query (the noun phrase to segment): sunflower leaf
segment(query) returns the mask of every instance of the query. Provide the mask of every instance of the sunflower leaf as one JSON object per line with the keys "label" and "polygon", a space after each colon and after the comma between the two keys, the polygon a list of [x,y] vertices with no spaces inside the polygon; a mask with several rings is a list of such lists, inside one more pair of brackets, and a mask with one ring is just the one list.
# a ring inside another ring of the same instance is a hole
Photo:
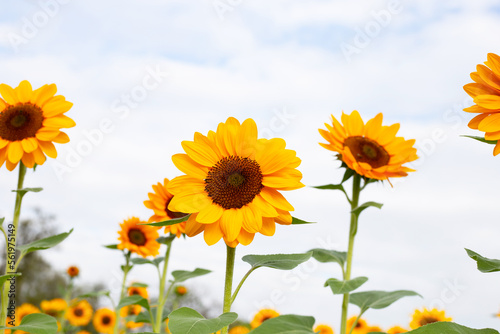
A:
{"label": "sunflower leaf", "polygon": [[465,334],[498,334],[500,333],[496,330],[488,328],[484,329],[474,329],[470,328],[451,322],[434,322],[436,323],[431,323],[406,333],[411,334],[440,334],[444,333]]}
{"label": "sunflower leaf", "polygon": [[234,322],[238,316],[236,313],[232,312],[225,313],[214,319],[206,319],[198,312],[190,308],[183,307],[172,311],[168,317],[169,319],[168,327],[172,334],[212,334]]}
{"label": "sunflower leaf", "polygon": [[500,260],[486,258],[471,250],[467,249],[465,249],[469,257],[476,261],[477,263],[477,269],[482,272],[484,273],[488,273],[500,271]]}
{"label": "sunflower leaf", "polygon": [[369,279],[366,277],[358,277],[350,280],[344,281],[339,280],[334,278],[328,279],[325,283],[325,287],[329,286],[334,294],[343,294],[348,293],[355,290],[365,283]]}
{"label": "sunflower leaf", "polygon": [[385,308],[400,299],[406,296],[421,296],[417,293],[413,291],[405,290],[399,290],[397,291],[388,292],[384,291],[369,291],[354,293],[350,295],[349,303],[356,305],[361,309],[361,314],[370,309],[380,309]]}
{"label": "sunflower leaf", "polygon": [[36,187],[38,188],[25,188],[17,190],[12,190],[12,192],[16,192],[20,194],[21,198],[22,197],[28,192],[40,192],[44,189],[40,187]]}
{"label": "sunflower leaf", "polygon": [[123,307],[131,305],[139,305],[143,307],[147,310],[150,311],[150,306],[148,300],[143,297],[139,295],[135,295],[131,296],[128,296],[121,299],[117,307],[117,309],[121,309]]}
{"label": "sunflower leaf", "polygon": [[151,318],[149,313],[147,312],[142,312],[135,316],[135,319],[131,320],[137,323],[151,323]]}
{"label": "sunflower leaf", "polygon": [[175,234],[171,234],[168,236],[163,236],[158,238],[157,241],[157,242],[161,244],[170,245],[172,241],[176,238],[176,236]]}
{"label": "sunflower leaf", "polygon": [[248,263],[252,266],[252,269],[256,269],[262,267],[266,267],[281,270],[289,270],[293,269],[302,263],[310,259],[313,253],[314,252],[309,252],[304,254],[284,254],[262,255],[247,255],[242,258],[242,260]]}
{"label": "sunflower leaf", "polygon": [[144,258],[133,258],[130,260],[132,264],[136,265],[149,264],[154,264],[151,260]]}
{"label": "sunflower leaf", "polygon": [[104,245],[104,247],[109,249],[118,250],[118,245],[116,244],[111,244],[109,245]]}
{"label": "sunflower leaf", "polygon": [[11,273],[13,274],[4,275],[0,276],[0,286],[2,286],[6,281],[11,279],[14,276],[20,276],[23,274],[19,273]]}
{"label": "sunflower leaf", "polygon": [[188,279],[201,276],[206,274],[211,273],[211,271],[206,269],[197,268],[193,271],[186,271],[180,270],[174,271],[173,270],[172,275],[174,278],[173,282],[171,279],[171,282],[178,283],[186,281]]}
{"label": "sunflower leaf", "polygon": [[469,138],[474,139],[481,142],[494,145],[497,144],[497,140],[487,140],[483,137],[473,136],[466,135],[462,135],[462,137],[466,137]]}
{"label": "sunflower leaf", "polygon": [[83,298],[92,298],[104,296],[109,296],[110,294],[110,292],[106,290],[102,290],[104,291],[93,292],[82,294],[76,297],[80,299]]}
{"label": "sunflower leaf", "polygon": [[48,249],[57,245],[66,239],[73,231],[73,229],[69,230],[71,231],[49,237],[37,240],[28,244],[24,245],[18,247],[18,250],[22,252],[23,256],[34,251]]}
{"label": "sunflower leaf", "polygon": [[311,249],[310,252],[312,251],[313,252],[312,257],[318,261],[323,263],[334,262],[338,263],[341,267],[342,268],[344,268],[344,265],[347,259],[347,254],[346,252],[342,252],[331,250],[316,248],[315,249]]}
{"label": "sunflower leaf", "polygon": [[129,286],[132,287],[136,287],[147,288],[148,286],[148,284],[136,282],[133,283]]}
{"label": "sunflower leaf", "polygon": [[186,216],[178,218],[168,220],[160,222],[151,223],[141,224],[139,225],[147,225],[154,226],[158,227],[167,226],[178,224],[182,222],[186,221],[189,219],[190,215],[186,215]]}
{"label": "sunflower leaf", "polygon": [[292,223],[291,223],[292,225],[309,224],[314,224],[314,222],[308,222],[295,217],[292,217]]}
{"label": "sunflower leaf", "polygon": [[381,209],[383,205],[383,204],[375,202],[370,201],[360,205],[356,208],[351,211],[351,213],[352,213],[359,217],[360,213],[369,207],[375,207],[379,209]]}
{"label": "sunflower leaf", "polygon": [[249,332],[249,334],[291,334],[289,333],[298,334],[314,334],[313,327],[315,322],[314,318],[309,316],[289,315],[282,315],[277,317],[269,319],[265,321],[260,325],[256,328]]}
{"label": "sunflower leaf", "polygon": [[23,317],[21,321],[19,326],[11,327],[0,327],[0,329],[14,329],[34,334],[54,334],[57,332],[58,328],[56,319],[46,314],[40,313],[36,313],[32,314],[29,314]]}

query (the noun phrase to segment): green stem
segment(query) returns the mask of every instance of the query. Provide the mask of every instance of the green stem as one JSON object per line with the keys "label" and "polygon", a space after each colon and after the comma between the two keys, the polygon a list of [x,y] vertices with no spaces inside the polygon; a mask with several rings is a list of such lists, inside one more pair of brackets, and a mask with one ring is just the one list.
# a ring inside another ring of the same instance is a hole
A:
{"label": "green stem", "polygon": [[[131,252],[128,250],[125,254],[126,263],[124,267],[124,272],[120,296],[118,303],[119,306],[120,302],[124,297],[125,296],[126,284],[127,275],[131,268],[130,266],[130,262]],[[120,311],[117,307],[113,307],[115,308],[116,319],[115,321],[114,334],[119,334],[120,320]]]}
{"label": "green stem", "polygon": [[165,296],[165,287],[167,275],[168,265],[171,249],[173,239],[169,242],[166,243],[167,247],[166,254],[164,260],[164,265],[162,274],[160,282],[160,289],[157,309],[156,312],[156,321],[153,330],[156,333],[160,333],[161,329],[162,322],[163,310],[165,304],[168,297],[168,292]]}
{"label": "green stem", "polygon": [[231,298],[231,304],[233,303],[237,296],[239,292],[239,291],[246,280],[249,276],[257,267],[254,267],[249,270],[241,280]]}
{"label": "green stem", "polygon": [[[230,312],[231,308],[232,298],[232,285],[234,269],[235,257],[235,253],[236,249],[231,247],[227,246],[226,272],[225,283],[224,296],[223,313]],[[228,326],[221,329],[221,334],[228,334]]]}
{"label": "green stem", "polygon": [[[357,230],[357,216],[353,213],[351,213],[350,221],[349,240],[347,257],[346,268],[344,275],[344,281],[351,280],[351,271],[353,254],[354,242],[355,237]],[[351,205],[351,212],[357,207],[359,202],[360,188],[360,182],[361,178],[359,174],[355,173],[353,177],[353,187]],[[341,329],[340,334],[346,334],[346,325],[348,308],[349,300],[349,293],[345,293],[343,297],[342,307],[341,322]]]}
{"label": "green stem", "polygon": [[[21,209],[21,206],[23,195],[19,190],[23,189],[24,178],[26,173],[26,166],[21,162],[19,162],[19,171],[16,197],[13,221],[13,229],[8,228],[9,234],[5,247],[6,248],[5,274],[11,273],[8,269],[11,265],[14,270],[18,267],[14,264],[9,264],[9,255],[14,254],[14,259],[17,249],[17,234]],[[7,308],[11,300],[8,297],[11,284],[8,280],[3,285],[2,295],[1,299],[2,303],[0,315],[0,325],[3,326],[6,324],[7,314]],[[9,244],[13,244],[14,252],[8,252]],[[15,308],[15,295],[12,301]],[[5,330],[1,330],[1,334],[5,334]],[[15,292],[15,275],[14,277],[14,290]]]}

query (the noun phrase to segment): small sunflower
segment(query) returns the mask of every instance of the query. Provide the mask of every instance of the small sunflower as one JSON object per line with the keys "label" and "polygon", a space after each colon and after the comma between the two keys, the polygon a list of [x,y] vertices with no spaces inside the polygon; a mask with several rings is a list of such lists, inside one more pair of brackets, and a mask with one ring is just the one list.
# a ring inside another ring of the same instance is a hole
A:
{"label": "small sunflower", "polygon": [[159,254],[160,244],[156,241],[159,237],[156,227],[140,224],[147,224],[134,216],[120,224],[122,230],[118,231],[120,244],[117,247],[122,250],[126,248],[132,252],[140,255],[144,258],[148,256],[155,256]]}
{"label": "small sunflower", "polygon": [[90,332],[83,330],[81,331],[79,331],[75,334],[92,334]]}
{"label": "small sunflower", "polygon": [[40,305],[41,308],[44,313],[50,315],[56,318],[58,314],[63,311],[67,308],[67,303],[64,299],[60,298],[54,298],[56,299],[48,300],[43,300]]}
{"label": "small sunflower", "polygon": [[414,170],[404,166],[404,164],[418,159],[414,146],[415,140],[406,140],[402,137],[395,137],[400,127],[398,123],[388,126],[382,126],[383,115],[380,113],[365,124],[356,110],[349,115],[343,113],[341,118],[343,125],[332,116],[332,125],[324,123],[328,130],[318,129],[321,135],[329,144],[319,143],[322,147],[339,153],[339,158],[351,169],[360,175],[371,179],[386,180],[391,177],[404,177]]}
{"label": "small sunflower", "polygon": [[57,157],[57,152],[53,143],[69,143],[69,137],[59,129],[63,128],[72,128],[76,123],[70,118],[63,114],[71,108],[73,104],[60,95],[55,96],[57,89],[55,84],[45,85],[33,91],[31,84],[24,79],[15,89],[5,84],[0,84],[0,167],[5,161],[8,170],[12,171],[21,160],[27,168],[33,168],[35,164],[42,165],[46,159],[46,155],[52,158]]}
{"label": "small sunflower", "polygon": [[[164,178],[163,184],[159,182],[155,185],[152,186],[155,193],[147,193],[150,200],[144,201],[144,205],[148,208],[154,210],[154,214],[149,218],[148,223],[165,221],[176,218],[180,218],[186,216],[187,214],[179,212],[174,212],[169,210],[168,206],[173,197],[173,195],[167,190],[167,186],[169,182],[168,178]],[[167,226],[165,226],[165,233],[170,233],[174,234],[179,238],[185,231],[186,221],[178,224]]]}
{"label": "small sunflower", "polygon": [[65,317],[69,322],[73,326],[84,326],[88,324],[92,318],[93,310],[91,305],[85,300],[81,300],[75,303],[74,303],[66,310]]}
{"label": "small sunflower", "polygon": [[78,276],[79,274],[79,268],[75,266],[70,266],[67,270],[67,274],[72,278]]}
{"label": "small sunflower", "polygon": [[128,296],[139,295],[146,299],[148,299],[148,292],[146,288],[142,287],[130,286],[132,287],[129,287],[127,292],[128,294]]}
{"label": "small sunflower", "polygon": [[258,139],[256,123],[250,118],[242,123],[231,117],[224,123],[220,123],[216,132],[210,130],[207,136],[195,132],[194,141],[183,141],[182,146],[187,154],[177,154],[172,157],[173,162],[185,175],[175,178],[168,183],[168,191],[175,195],[168,206],[171,211],[190,213],[191,215],[186,224],[186,234],[191,237],[203,231],[205,242],[209,245],[216,244],[222,237],[228,246],[235,247],[240,243],[246,245],[251,243],[256,232],[272,237],[275,231],[275,223],[290,225],[293,219],[289,212],[295,210],[279,191],[297,189],[304,186],[301,182],[302,174],[296,168],[302,163],[294,151],[285,149],[286,144],[283,139]]}
{"label": "small sunflower", "polygon": [[430,323],[439,322],[445,322],[452,321],[452,318],[446,316],[444,310],[440,311],[436,309],[428,310],[424,307],[423,311],[415,310],[414,314],[412,315],[412,319],[410,325],[411,329],[415,329]]}
{"label": "small sunflower", "polygon": [[179,285],[175,287],[175,292],[178,296],[182,296],[186,294],[187,294],[188,290],[185,286]]}
{"label": "small sunflower", "polygon": [[250,324],[252,329],[257,327],[259,326],[265,321],[272,318],[278,317],[280,314],[274,310],[270,309],[261,309],[254,317]]}
{"label": "small sunflower", "polygon": [[468,124],[469,128],[485,132],[485,140],[497,141],[496,145],[493,152],[494,156],[500,154],[500,61],[500,56],[490,52],[487,56],[487,61],[482,64],[477,65],[477,72],[472,72],[471,77],[474,83],[465,84],[464,89],[473,99],[474,105],[464,109],[464,111],[478,114]]}
{"label": "small sunflower", "polygon": [[100,333],[109,334],[113,333],[116,319],[116,315],[115,312],[107,308],[101,308],[95,312],[93,320],[93,324],[96,331]]}
{"label": "small sunflower", "polygon": [[250,332],[250,329],[247,327],[239,325],[240,326],[235,326],[230,329],[228,334],[246,334]]}
{"label": "small sunflower", "polygon": [[314,332],[317,333],[319,332],[319,334],[334,334],[333,328],[329,326],[324,324],[319,324],[314,328]]}
{"label": "small sunflower", "polygon": [[[354,327],[352,331],[352,334],[366,334],[369,327],[366,321],[361,318],[360,318]],[[347,320],[346,327],[346,333],[349,333],[354,324],[355,321],[357,317],[355,316]]]}
{"label": "small sunflower", "polygon": [[408,330],[403,328],[399,326],[395,326],[388,329],[387,333],[390,334],[395,334],[404,333],[408,332]]}
{"label": "small sunflower", "polygon": [[[120,315],[123,319],[124,318],[128,316],[133,316],[138,315],[141,311],[141,306],[137,305],[129,305],[131,306],[126,306],[120,309]],[[141,323],[137,323],[132,321],[127,321],[126,323],[126,327],[130,329],[142,327],[145,324]]]}

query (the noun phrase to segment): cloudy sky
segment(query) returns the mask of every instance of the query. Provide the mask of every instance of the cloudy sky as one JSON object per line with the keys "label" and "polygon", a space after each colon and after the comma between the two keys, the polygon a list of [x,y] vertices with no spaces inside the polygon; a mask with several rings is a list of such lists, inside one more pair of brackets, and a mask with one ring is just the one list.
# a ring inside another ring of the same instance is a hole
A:
{"label": "cloudy sky", "polygon": [[[60,231],[76,230],[57,250],[45,252],[61,271],[71,264],[81,266],[82,282],[103,281],[117,294],[121,256],[101,247],[116,242],[118,224],[130,215],[147,219],[152,213],[142,205],[153,183],[180,175],[171,161],[172,154],[182,152],[181,140],[191,140],[195,131],[206,133],[230,116],[256,119],[262,137],[283,137],[302,160],[303,183],[309,186],[339,182],[342,174],[332,154],[316,144],[322,140],[317,131],[333,115],[358,109],[365,121],[382,111],[385,124],[401,123],[400,136],[417,139],[419,159],[412,165],[419,171],[402,180],[372,185],[362,194],[362,201],[374,200],[385,204],[382,210],[371,209],[362,214],[355,247],[353,275],[371,278],[362,290],[412,289],[424,296],[408,298],[384,310],[370,310],[366,315],[367,322],[385,327],[397,324],[406,326],[415,308],[439,306],[460,325],[500,328],[500,319],[491,316],[500,310],[499,275],[479,273],[464,251],[464,246],[489,257],[500,258],[498,244],[500,207],[498,201],[500,157],[492,157],[493,147],[460,136],[481,134],[466,128],[471,116],[461,111],[472,103],[462,88],[477,64],[485,61],[488,52],[500,53],[500,7],[495,0],[460,1],[294,0],[255,1],[241,0],[159,1],[6,0],[0,13],[0,82],[15,86],[27,78],[35,87],[56,82],[59,92],[75,105],[68,114],[78,125],[68,131],[71,143],[58,146],[59,157],[27,175],[25,186],[43,186],[43,193],[27,195],[23,205],[27,216],[34,206],[57,216]],[[260,307],[271,306],[280,312],[310,315],[338,328],[341,299],[322,287],[325,279],[341,276],[337,266],[309,262],[289,274],[261,268],[247,281],[233,307],[247,321]],[[238,247],[236,255],[303,252],[316,247],[347,249],[348,207],[341,193],[306,188],[285,194],[296,209],[295,216],[318,223],[307,226],[279,227],[273,238],[258,236],[251,245]],[[188,284],[211,300],[221,301],[226,246],[222,243],[209,247],[198,237],[175,242],[171,268],[190,270],[201,266],[215,272]],[[17,174],[0,168],[0,215],[11,220]],[[131,279],[157,284],[151,267],[133,270]],[[236,265],[236,281],[246,272],[248,265],[239,260]]]}

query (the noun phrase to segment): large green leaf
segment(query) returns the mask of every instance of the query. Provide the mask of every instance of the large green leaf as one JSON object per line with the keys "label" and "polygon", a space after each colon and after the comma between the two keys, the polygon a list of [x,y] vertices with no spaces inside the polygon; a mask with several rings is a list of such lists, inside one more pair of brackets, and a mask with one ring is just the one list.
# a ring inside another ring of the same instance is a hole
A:
{"label": "large green leaf", "polygon": [[247,255],[242,258],[242,260],[250,264],[254,269],[262,267],[267,267],[282,270],[289,270],[293,269],[302,263],[310,259],[312,255],[312,251],[304,254],[284,254],[262,255]]}
{"label": "large green leaf", "polygon": [[309,250],[313,252],[312,257],[318,261],[323,263],[334,262],[338,263],[343,269],[345,263],[347,259],[347,254],[346,252],[342,252],[331,250],[317,248]]}
{"label": "large green leaf", "polygon": [[365,283],[369,279],[366,277],[358,277],[347,281],[343,281],[336,279],[332,278],[327,280],[324,287],[329,286],[334,294],[344,294],[355,290]]}
{"label": "large green leaf", "polygon": [[499,334],[498,330],[490,329],[473,329],[451,322],[437,322],[428,324],[417,329],[408,332],[406,333],[419,334],[454,334]]}
{"label": "large green leaf", "polygon": [[193,271],[186,271],[180,270],[174,271],[173,270],[172,275],[174,278],[173,282],[178,283],[186,281],[188,279],[200,276],[205,275],[211,272],[212,271],[205,269],[197,268]]}
{"label": "large green leaf", "polygon": [[174,225],[188,220],[190,215],[189,215],[182,217],[168,220],[160,222],[143,224],[141,225],[147,225],[159,227],[166,226]]}
{"label": "large green leaf", "polygon": [[292,217],[292,223],[290,224],[294,225],[309,224],[314,224],[314,222],[311,222],[305,221],[295,217]]}
{"label": "large green leaf", "polygon": [[170,313],[168,327],[172,334],[212,334],[234,322],[238,316],[236,313],[231,312],[225,313],[214,319],[206,319],[198,312],[190,308],[183,307]]}
{"label": "large green leaf", "polygon": [[465,249],[467,253],[471,258],[477,262],[477,269],[482,272],[484,273],[488,273],[500,271],[500,260],[486,258],[471,250],[467,249]]}
{"label": "large green leaf", "polygon": [[249,334],[314,334],[313,327],[315,322],[314,318],[309,316],[289,315],[282,315],[277,317],[266,320],[261,325],[249,332]]}
{"label": "large green leaf", "polygon": [[148,300],[143,297],[139,295],[135,295],[131,296],[128,296],[121,299],[117,307],[119,309],[126,306],[133,305],[139,305],[143,307],[147,310],[149,311],[150,310],[150,306]]}
{"label": "large green leaf", "polygon": [[48,249],[57,245],[63,241],[72,233],[73,229],[69,230],[71,231],[49,237],[38,240],[25,245],[19,246],[18,249],[25,255],[34,251]]}
{"label": "large green leaf", "polygon": [[383,291],[368,291],[355,293],[351,294],[349,299],[349,303],[356,305],[361,308],[361,313],[363,313],[368,309],[381,309],[387,307],[398,300],[404,297],[409,296],[421,296],[417,293],[413,291],[405,290],[400,290],[396,291],[389,292]]}
{"label": "large green leaf", "polygon": [[487,140],[483,137],[473,136],[466,135],[462,135],[462,137],[466,137],[469,138],[474,139],[481,142],[494,145],[497,144],[497,140]]}
{"label": "large green leaf", "polygon": [[12,192],[16,192],[20,194],[22,198],[27,192],[40,192],[44,189],[39,187],[38,187],[36,188],[25,188],[18,190],[12,190]]}
{"label": "large green leaf", "polygon": [[362,212],[369,207],[375,207],[379,209],[381,209],[383,205],[383,204],[375,202],[369,201],[371,202],[367,202],[360,205],[356,208],[351,211],[351,213],[356,214],[354,215],[359,216],[361,213]]}
{"label": "large green leaf", "polygon": [[56,319],[48,315],[41,313],[35,313],[33,314],[29,314],[23,317],[19,326],[11,327],[0,327],[0,329],[15,329],[24,331],[29,333],[36,334],[54,334],[57,332],[58,328]]}

